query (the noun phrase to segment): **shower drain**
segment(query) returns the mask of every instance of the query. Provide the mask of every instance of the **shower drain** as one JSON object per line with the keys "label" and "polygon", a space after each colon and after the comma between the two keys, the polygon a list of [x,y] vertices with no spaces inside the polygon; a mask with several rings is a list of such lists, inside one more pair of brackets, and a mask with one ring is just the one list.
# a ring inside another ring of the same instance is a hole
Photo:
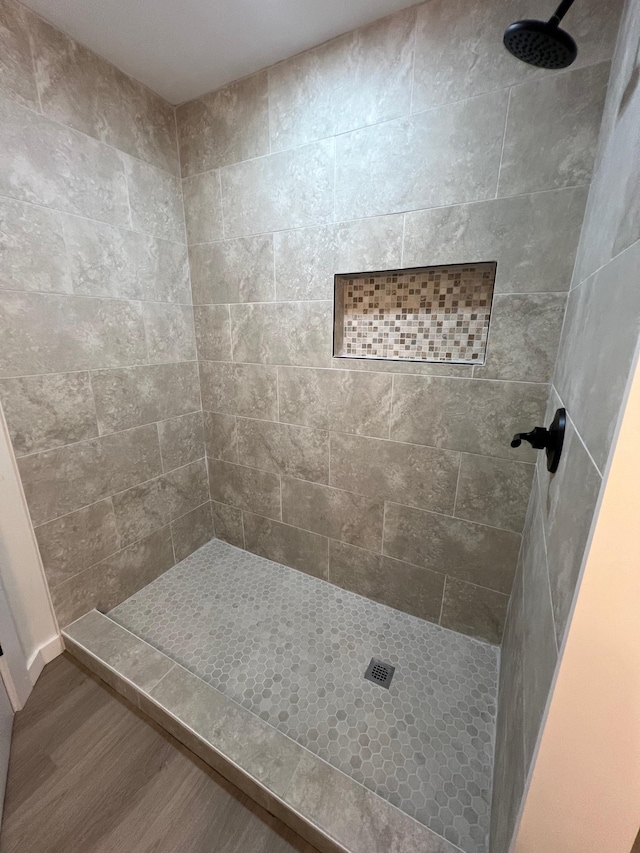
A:
{"label": "shower drain", "polygon": [[380,685],[388,690],[395,671],[395,667],[378,659],[372,658],[365,673],[365,679]]}

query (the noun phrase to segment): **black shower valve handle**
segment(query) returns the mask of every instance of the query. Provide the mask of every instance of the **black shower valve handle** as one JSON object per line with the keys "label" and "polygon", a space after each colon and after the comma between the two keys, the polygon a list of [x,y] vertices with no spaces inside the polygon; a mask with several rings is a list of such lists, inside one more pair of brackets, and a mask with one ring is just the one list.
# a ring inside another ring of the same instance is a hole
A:
{"label": "black shower valve handle", "polygon": [[530,432],[524,433],[516,433],[510,445],[515,448],[520,446],[523,440],[529,442],[534,449],[545,449],[547,446],[549,437],[549,433],[547,429],[543,427],[534,427]]}

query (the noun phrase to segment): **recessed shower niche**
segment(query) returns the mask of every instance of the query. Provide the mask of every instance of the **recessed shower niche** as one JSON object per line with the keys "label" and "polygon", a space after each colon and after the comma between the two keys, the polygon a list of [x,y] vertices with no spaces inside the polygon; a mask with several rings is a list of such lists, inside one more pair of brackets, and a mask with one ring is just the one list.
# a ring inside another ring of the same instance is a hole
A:
{"label": "recessed shower niche", "polygon": [[493,262],[472,263],[336,275],[334,297],[334,357],[467,364],[484,364],[497,264]]}

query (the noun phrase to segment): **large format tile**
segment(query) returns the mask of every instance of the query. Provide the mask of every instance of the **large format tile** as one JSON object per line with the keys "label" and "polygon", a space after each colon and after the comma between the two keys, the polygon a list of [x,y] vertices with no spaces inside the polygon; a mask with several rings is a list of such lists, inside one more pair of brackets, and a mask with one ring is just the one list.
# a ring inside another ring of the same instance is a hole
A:
{"label": "large format tile", "polygon": [[194,304],[222,304],[240,302],[265,302],[274,300],[275,294],[273,263],[273,240],[271,235],[259,235],[192,246],[189,251]]}
{"label": "large format tile", "polygon": [[26,106],[36,107],[38,98],[29,39],[29,23],[32,19],[23,6],[13,0],[3,0],[0,4],[0,52],[4,58],[0,68],[0,91],[3,95],[11,97]]}
{"label": "large format tile", "polygon": [[275,245],[275,270],[278,300],[313,300],[332,299],[334,291],[334,273],[373,271],[401,267],[402,249],[403,215],[389,215],[326,226],[319,226],[275,233],[274,237]]}
{"label": "large format tile", "polygon": [[334,140],[326,140],[288,151],[272,154],[226,167],[221,171],[223,204],[225,212],[225,236],[231,237],[312,225],[328,222],[333,214],[334,176]]}
{"label": "large format tile", "polygon": [[495,286],[495,294],[512,293],[568,291],[570,283],[587,194],[587,189],[581,187],[407,213],[405,217],[403,265],[407,267],[480,261],[497,261]]}
{"label": "large format tile", "polygon": [[67,373],[0,380],[0,400],[7,422],[14,452],[17,457],[98,436],[98,428],[94,402],[88,372]]}
{"label": "large format tile", "polygon": [[[548,71],[534,68],[516,60],[501,45],[503,32],[513,21],[527,16],[527,5],[507,1],[477,0],[472,5],[463,0],[430,0],[419,7],[416,40],[415,78],[412,103],[414,111],[460,100],[531,79],[549,75]],[[575,67],[597,63],[611,58],[616,38],[621,3],[616,0],[604,6],[596,0],[585,0],[573,8],[567,19],[567,27],[577,41],[580,47]],[[546,12],[537,17],[548,17]]]}
{"label": "large format tile", "polygon": [[98,657],[121,676],[131,681],[142,690],[149,691],[174,667],[173,661],[111,620],[96,611],[91,611],[65,629],[65,634],[92,654]]}
{"label": "large format tile", "polygon": [[384,502],[381,498],[366,496],[322,485],[288,477],[282,479],[282,521],[293,526],[306,529],[334,539],[377,552],[381,552],[384,509]]}
{"label": "large format tile", "polygon": [[169,471],[200,459],[205,456],[205,450],[203,430],[203,417],[201,412],[197,411],[190,414],[169,419],[158,423],[159,439],[164,471]]}
{"label": "large format tile", "polygon": [[268,123],[268,93],[267,72],[263,71],[250,77],[232,83],[221,89],[179,106],[176,111],[182,175],[187,176],[213,169],[226,164],[257,157],[269,152]]}
{"label": "large format tile", "polygon": [[64,236],[70,263],[73,292],[79,295],[168,302],[191,303],[187,249],[182,245],[144,234],[77,217],[63,216]]}
{"label": "large format tile", "polygon": [[93,372],[91,378],[100,430],[103,434],[159,421],[193,412],[200,408],[200,399],[197,364],[193,362],[155,365],[114,370],[100,370]]}
{"label": "large format tile", "polygon": [[516,461],[462,453],[455,507],[455,516],[468,520],[521,533],[524,525],[534,472],[534,465]]}
{"label": "large format tile", "polygon": [[183,179],[182,186],[187,240],[188,244],[210,242],[222,239],[223,235],[223,223],[220,176],[218,170],[214,170]]}
{"label": "large format tile", "polygon": [[281,519],[280,478],[276,474],[223,461],[209,459],[209,478],[211,498],[215,502],[226,504],[248,512],[258,513],[269,518]]}
{"label": "large format tile", "polygon": [[333,307],[331,302],[285,302],[255,305],[231,305],[231,329],[234,360],[239,362],[279,364],[318,367],[329,367],[331,362],[333,327]]}
{"label": "large format tile", "polygon": [[242,517],[242,511],[234,507],[212,501],[211,506],[215,537],[239,548],[244,548],[244,537]]}
{"label": "large format tile", "polygon": [[174,565],[174,559],[170,532],[167,526],[77,575],[52,590],[52,599],[59,624],[64,627],[92,609],[108,611],[166,571]]}
{"label": "large format tile", "polygon": [[336,215],[338,219],[348,219],[485,199],[495,195],[507,104],[507,93],[498,92],[409,117],[395,120],[340,136],[336,141]]}
{"label": "large format tile", "polygon": [[520,545],[521,537],[517,534],[388,502],[386,507],[383,551],[389,556],[506,594],[510,592]]}
{"label": "large format tile", "polygon": [[194,310],[195,329],[198,357],[199,359],[211,361],[232,361],[231,330],[229,305],[195,305]]}
{"label": "large format tile", "polygon": [[448,577],[445,584],[440,622],[443,627],[493,643],[501,642],[509,599],[508,595],[463,581]]}
{"label": "large format tile", "polygon": [[588,184],[592,174],[610,67],[606,62],[597,65],[579,69],[521,84],[511,90],[508,117],[500,172],[499,195],[513,195],[562,187]]}
{"label": "large format tile", "polygon": [[116,492],[157,476],[161,473],[161,461],[156,426],[152,425],[130,430],[21,458],[17,463],[33,523],[37,525],[97,501]]}
{"label": "large format tile", "polygon": [[[568,624],[588,539],[602,482],[601,477],[584,447],[571,422],[569,422],[566,431],[562,457],[557,473],[551,476],[539,466],[538,471],[551,591],[558,646],[561,646]],[[547,414],[549,418],[559,403],[552,396]]]}
{"label": "large format tile", "polygon": [[329,552],[329,580],[335,584],[386,605],[429,621],[438,622],[440,618],[445,576],[437,572],[405,563],[343,542],[331,541]]}
{"label": "large format tile", "polygon": [[343,370],[315,370],[307,368],[279,367],[278,372],[280,416],[281,421],[346,432],[384,437],[388,436],[389,416],[391,401],[392,379],[391,375],[359,373]]}
{"label": "large format tile", "polygon": [[125,174],[121,154],[114,149],[10,101],[0,98],[0,146],[6,167],[0,172],[0,194],[114,224],[126,226],[130,224]]}
{"label": "large format tile", "polygon": [[0,292],[0,376],[54,373],[143,363],[146,359],[146,347],[142,316],[139,304],[105,299],[94,299],[48,294]]}
{"label": "large format tile", "polygon": [[72,291],[71,278],[60,215],[53,211],[10,199],[0,199],[0,289],[67,293]]}
{"label": "large format tile", "polygon": [[171,528],[174,551],[176,561],[181,561],[213,538],[214,532],[210,500],[206,503],[182,516],[171,523]]}
{"label": "large format tile", "polygon": [[330,484],[336,487],[448,514],[453,512],[460,461],[460,454],[429,447],[410,445],[364,437],[336,433],[331,436],[331,455]]}
{"label": "large format tile", "polygon": [[241,464],[320,483],[327,483],[329,478],[329,432],[310,428],[251,419],[238,418],[237,425],[238,456]]}
{"label": "large format tile", "polygon": [[199,364],[203,410],[221,413],[273,420],[278,420],[278,400],[276,368],[272,366],[252,364],[235,364],[203,361]]}
{"label": "large format tile", "polygon": [[636,39],[640,11],[635,3],[626,3],[620,28],[621,42],[613,63],[599,140],[599,150],[591,186],[574,279],[578,284],[640,238],[640,205],[637,191],[640,163],[640,136],[637,131],[640,108],[640,88],[637,84],[637,62]]}
{"label": "large format tile", "polygon": [[236,416],[232,415],[214,413],[205,411],[203,415],[204,423],[204,432],[206,455],[210,458],[239,463]]}
{"label": "large format tile", "polygon": [[87,568],[111,555],[122,547],[118,534],[111,499],[106,499],[35,528],[35,532],[47,580],[50,586],[54,587]]}
{"label": "large format tile", "polygon": [[170,522],[197,508],[209,500],[209,494],[206,463],[203,459],[175,470],[156,479],[151,480],[116,494],[112,498],[117,528],[123,544],[128,544],[144,537]]}
{"label": "large format tile", "polygon": [[622,253],[571,292],[559,351],[554,383],[562,400],[600,470],[604,471],[614,437],[619,413],[633,361],[640,327],[640,289],[637,285],[637,273],[640,263],[640,241]]}
{"label": "large format tile", "polygon": [[563,321],[566,298],[565,294],[545,293],[533,293],[522,295],[499,295],[494,298],[492,309],[488,343],[485,364],[474,366],[474,378],[512,380],[532,382],[549,382],[554,368]]}
{"label": "large format tile", "polygon": [[37,83],[42,112],[63,124],[101,140],[127,153],[174,173],[178,173],[178,159],[175,123],[172,107],[160,97],[85,47],[39,18],[30,16],[29,28],[33,43]]}
{"label": "large format tile", "polygon": [[528,446],[512,449],[510,443],[514,434],[542,424],[548,390],[547,386],[514,382],[501,382],[409,376],[395,376],[394,381],[394,400],[391,421],[391,438],[401,441],[525,461],[534,461],[537,453]]}
{"label": "large format tile", "polygon": [[273,561],[291,567],[320,578],[328,579],[328,541],[326,537],[250,513],[243,513],[243,520],[245,539],[245,549]]}
{"label": "large format tile", "polygon": [[272,150],[281,150],[407,114],[410,108],[415,10],[411,9],[386,18],[367,27],[355,30],[316,48],[302,53],[269,69],[270,131]]}
{"label": "large format tile", "polygon": [[196,361],[196,344],[193,308],[189,305],[176,305],[154,302],[144,304],[142,310],[148,353],[149,362],[157,364],[171,362]]}
{"label": "large format tile", "polygon": [[164,239],[182,243],[186,243],[186,237],[181,182],[176,176],[130,157],[124,157],[132,224],[134,229]]}

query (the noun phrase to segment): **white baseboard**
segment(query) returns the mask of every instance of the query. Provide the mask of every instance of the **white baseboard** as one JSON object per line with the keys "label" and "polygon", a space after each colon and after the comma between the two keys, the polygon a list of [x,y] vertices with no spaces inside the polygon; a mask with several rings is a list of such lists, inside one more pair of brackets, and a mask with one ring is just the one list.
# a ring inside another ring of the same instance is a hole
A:
{"label": "white baseboard", "polygon": [[62,638],[59,634],[49,640],[33,653],[27,664],[27,668],[31,684],[35,684],[45,665],[63,652],[64,648]]}

